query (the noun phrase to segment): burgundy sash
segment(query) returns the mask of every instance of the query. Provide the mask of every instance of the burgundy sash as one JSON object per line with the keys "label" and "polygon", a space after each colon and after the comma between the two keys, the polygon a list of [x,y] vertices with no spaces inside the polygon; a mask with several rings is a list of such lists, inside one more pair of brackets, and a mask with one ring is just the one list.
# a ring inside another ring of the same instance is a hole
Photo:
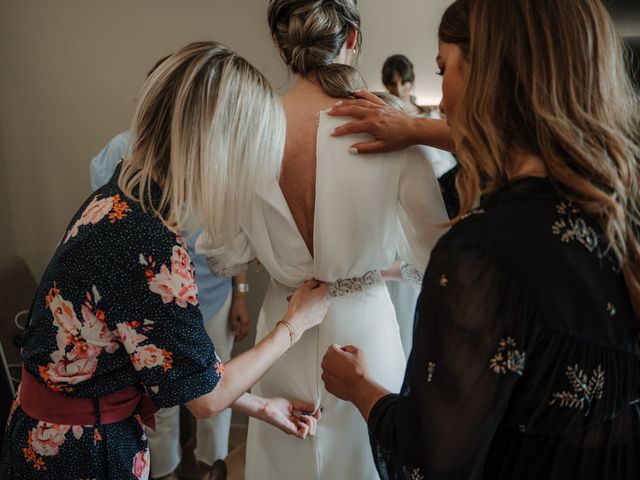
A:
{"label": "burgundy sash", "polygon": [[155,429],[155,414],[158,409],[148,395],[143,394],[140,390],[134,387],[128,387],[110,394],[94,399],[70,397],[52,390],[39,382],[22,365],[22,378],[19,393],[19,407],[30,417],[47,423],[69,425],[102,425],[120,422],[136,414],[140,415],[144,425]]}

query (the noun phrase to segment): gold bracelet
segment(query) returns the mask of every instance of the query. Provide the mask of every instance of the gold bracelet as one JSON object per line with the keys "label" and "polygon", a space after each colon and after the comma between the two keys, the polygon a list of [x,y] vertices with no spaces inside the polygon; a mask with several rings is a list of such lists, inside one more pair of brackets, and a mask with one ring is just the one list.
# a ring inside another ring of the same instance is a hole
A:
{"label": "gold bracelet", "polygon": [[290,342],[290,346],[288,350],[287,351],[294,345],[295,341],[295,332],[293,328],[290,324],[290,323],[285,320],[281,320],[277,322],[276,327],[278,324],[282,324],[289,330]]}

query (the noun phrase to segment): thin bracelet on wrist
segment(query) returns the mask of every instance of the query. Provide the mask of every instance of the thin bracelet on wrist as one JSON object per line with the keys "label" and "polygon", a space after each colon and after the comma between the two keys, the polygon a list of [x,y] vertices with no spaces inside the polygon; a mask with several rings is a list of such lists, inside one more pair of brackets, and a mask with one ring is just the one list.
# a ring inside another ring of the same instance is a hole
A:
{"label": "thin bracelet on wrist", "polygon": [[281,320],[277,322],[276,326],[280,324],[282,324],[289,330],[290,344],[289,349],[288,347],[287,351],[294,345],[295,341],[295,332],[293,328],[290,323],[285,320]]}
{"label": "thin bracelet on wrist", "polygon": [[237,292],[238,293],[247,293],[251,290],[248,283],[238,283],[233,285],[233,291]]}

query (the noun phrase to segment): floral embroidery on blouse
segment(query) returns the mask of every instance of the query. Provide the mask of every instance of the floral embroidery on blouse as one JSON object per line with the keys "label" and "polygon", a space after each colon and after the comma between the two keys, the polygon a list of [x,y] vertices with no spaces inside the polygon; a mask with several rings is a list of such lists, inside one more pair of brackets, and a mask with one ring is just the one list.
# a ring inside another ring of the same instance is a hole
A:
{"label": "floral embroidery on blouse", "polygon": [[608,312],[610,316],[614,316],[616,314],[616,310],[615,305],[609,302],[608,304],[607,302],[607,312]]}
{"label": "floral embroidery on blouse", "polygon": [[419,468],[414,468],[412,469],[407,467],[403,467],[403,471],[404,477],[410,480],[424,480],[425,477],[421,474],[421,472]]}
{"label": "floral embroidery on blouse", "polygon": [[505,374],[510,371],[522,377],[524,370],[526,357],[526,353],[516,349],[516,342],[511,336],[500,340],[497,352],[490,360],[490,367],[493,372],[497,374]]}
{"label": "floral embroidery on blouse", "polygon": [[111,353],[115,352],[119,347],[116,337],[109,329],[105,320],[105,312],[94,307],[100,300],[100,295],[94,285],[91,293],[87,291],[85,302],[81,307],[82,320],[78,319],[73,304],[63,298],[60,291],[54,283],[54,287],[50,289],[46,299],[46,305],[52,313],[54,324],[57,328],[56,341],[59,349],[50,354],[52,362],[45,366],[39,366],[39,374],[49,388],[55,391],[72,392],[73,388],[69,386],[90,379],[98,366],[98,356],[104,351]]}
{"label": "floral embroidery on blouse", "polygon": [[587,376],[581,368],[577,365],[567,367],[566,374],[573,389],[573,392],[564,391],[553,393],[549,405],[558,405],[562,407],[576,408],[585,411],[585,417],[589,414],[593,402],[602,398],[604,392],[605,378],[605,373],[600,364],[593,371],[591,377]]}
{"label": "floral embroidery on blouse", "polygon": [[557,212],[564,217],[553,223],[552,230],[553,234],[559,236],[563,243],[568,243],[575,240],[584,246],[590,252],[597,251],[599,243],[598,236],[593,228],[589,226],[582,217],[576,216],[581,212],[578,208],[574,206],[572,202],[562,202],[557,205]]}
{"label": "floral embroidery on blouse", "polygon": [[429,361],[427,365],[427,371],[428,373],[427,378],[427,382],[430,383],[432,381],[436,366],[436,364],[437,363]]}
{"label": "floral embroidery on blouse", "polygon": [[171,269],[164,264],[161,265],[158,273],[154,273],[156,263],[150,255],[147,260],[142,253],[139,258],[141,265],[148,267],[145,273],[151,291],[160,295],[164,303],[168,303],[175,300],[176,304],[183,308],[187,308],[187,304],[198,305],[197,299],[198,289],[195,280],[195,268],[186,249],[180,246],[174,244],[171,259]]}
{"label": "floral embroidery on blouse", "polygon": [[93,225],[98,223],[108,215],[108,218],[111,223],[115,223],[116,220],[121,220],[126,216],[126,212],[130,211],[128,204],[120,199],[120,194],[100,199],[100,195],[96,195],[87,206],[80,217],[66,235],[64,243],[77,235],[80,227],[87,225]]}
{"label": "floral embroidery on blouse", "polygon": [[140,344],[149,338],[139,332],[138,328],[147,333],[153,329],[154,322],[147,320],[141,323],[135,320],[128,322],[116,324],[118,337],[129,355],[135,369],[139,371],[145,368],[152,368],[162,366],[164,373],[171,369],[173,361],[171,352],[165,349],[161,349],[151,343],[141,346]]}

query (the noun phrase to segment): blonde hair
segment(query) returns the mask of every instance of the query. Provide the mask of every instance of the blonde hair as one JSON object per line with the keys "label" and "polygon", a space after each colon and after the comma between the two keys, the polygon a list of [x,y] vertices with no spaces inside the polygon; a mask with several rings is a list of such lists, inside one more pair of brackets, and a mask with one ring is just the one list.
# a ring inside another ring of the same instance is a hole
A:
{"label": "blonde hair", "polygon": [[293,73],[305,76],[313,73],[324,91],[330,96],[338,98],[346,97],[356,91],[365,88],[365,83],[357,69],[349,65],[333,63],[347,40],[350,29],[357,33],[357,49],[361,44],[360,20],[356,0],[310,0],[302,2],[295,0],[270,0],[268,10],[268,22],[273,38],[277,45],[284,61]]}
{"label": "blonde hair", "polygon": [[515,150],[538,155],[544,163],[550,180],[567,198],[598,219],[612,252],[621,266],[636,312],[640,314],[640,244],[637,237],[640,227],[640,175],[639,162],[640,100],[628,72],[628,59],[608,12],[599,0],[458,0],[448,8],[441,22],[439,36],[441,41],[458,45],[468,61],[468,72],[459,117],[460,140],[457,151],[461,169],[456,182],[461,204],[459,218],[469,210],[480,192],[491,192],[507,184],[509,163]]}
{"label": "blonde hair", "polygon": [[387,105],[404,112],[408,113],[407,107],[405,104],[400,98],[385,91],[374,91],[370,93],[372,93],[385,103]]}
{"label": "blonde hair", "polygon": [[[219,43],[201,42],[188,45],[161,63],[152,73],[144,84],[131,129],[134,140],[131,156],[124,161],[118,184],[127,196],[139,202],[145,210],[150,209],[170,227],[180,230],[203,228],[212,244],[222,244],[239,232],[239,219],[256,191],[270,181],[277,181],[283,152],[286,126],[284,114],[279,100],[264,77],[245,60]],[[152,201],[151,188],[155,181],[162,191],[159,202]]]}

